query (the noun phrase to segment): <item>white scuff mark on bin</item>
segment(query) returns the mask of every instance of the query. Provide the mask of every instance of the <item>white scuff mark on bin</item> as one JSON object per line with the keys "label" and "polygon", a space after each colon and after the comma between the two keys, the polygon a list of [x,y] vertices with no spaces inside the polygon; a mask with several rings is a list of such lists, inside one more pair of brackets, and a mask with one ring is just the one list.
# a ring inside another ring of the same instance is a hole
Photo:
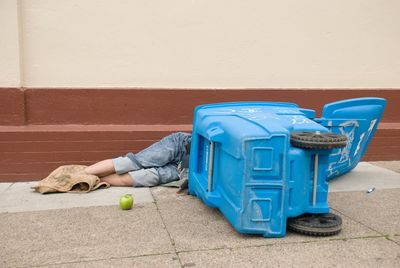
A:
{"label": "white scuff mark on bin", "polygon": [[237,114],[242,117],[250,120],[255,121],[272,120],[270,119],[277,120],[281,120],[281,119],[276,113],[266,112],[259,108],[243,108],[239,110],[238,109]]}
{"label": "white scuff mark on bin", "polygon": [[314,122],[303,116],[299,116],[295,115],[291,117],[291,123],[294,125],[309,124],[313,124]]}
{"label": "white scuff mark on bin", "polygon": [[252,108],[248,107],[250,108],[241,108],[237,110],[235,110],[235,113],[242,114],[252,114],[257,113],[257,114],[266,112],[264,111],[260,108],[256,107],[250,107]]}
{"label": "white scuff mark on bin", "polygon": [[[339,156],[339,159],[337,161],[333,161],[329,163],[328,168],[328,177],[331,177],[335,175],[338,175],[338,171],[334,170],[334,166],[342,168],[344,166],[350,166],[351,164],[350,152],[354,139],[355,134],[355,130],[359,127],[359,124],[357,120],[350,120],[344,122],[339,125],[339,130],[341,134],[346,136],[347,138],[347,142],[345,147],[338,150],[339,151],[335,154],[331,154],[331,159],[332,157],[336,160],[335,156]],[[349,128],[350,126],[350,131],[346,131],[346,128]]]}
{"label": "white scuff mark on bin", "polygon": [[216,114],[235,114],[240,112],[241,110],[242,109],[237,109],[229,107],[218,107],[220,108],[213,109],[211,114],[213,115]]}
{"label": "white scuff mark on bin", "polygon": [[377,119],[375,119],[371,121],[370,126],[368,130],[368,134],[370,134],[375,126],[375,125],[377,121]]}
{"label": "white scuff mark on bin", "polygon": [[214,115],[227,115],[231,114],[236,113],[236,109],[228,108],[218,108],[220,109],[216,109],[214,113],[216,114]]}
{"label": "white scuff mark on bin", "polygon": [[[343,163],[348,162],[349,167],[351,165],[350,152],[352,146],[353,140],[354,142],[355,131],[359,126],[359,125],[358,121],[354,120],[350,120],[352,121],[347,121],[339,125],[340,127],[339,129],[342,135],[345,135],[347,138],[347,142],[345,147],[340,150],[339,149],[340,157],[338,163]],[[350,131],[346,132],[345,128],[350,126],[351,127]]]}
{"label": "white scuff mark on bin", "polygon": [[360,149],[362,141],[363,141],[365,134],[365,132],[360,135],[360,139],[358,143],[354,153],[353,156],[356,156],[358,153]]}
{"label": "white scuff mark on bin", "polygon": [[366,142],[367,141],[377,121],[377,119],[373,119],[375,120],[371,120],[370,125],[367,131],[367,134],[365,134],[365,132],[360,135],[360,139],[358,143],[355,151],[353,155],[354,156],[356,156],[359,152],[362,146],[361,145],[365,138]]}
{"label": "white scuff mark on bin", "polygon": [[259,113],[263,111],[259,108],[242,108],[238,111],[240,112],[251,113]]}
{"label": "white scuff mark on bin", "polygon": [[276,107],[272,109],[276,112],[275,113],[283,115],[285,114],[289,115],[290,114],[301,114],[298,109],[283,108],[279,107]]}
{"label": "white scuff mark on bin", "polygon": [[257,202],[253,202],[252,215],[253,213],[252,218],[253,222],[254,220],[258,220],[263,219],[262,210],[262,209]]}
{"label": "white scuff mark on bin", "polygon": [[274,114],[242,114],[240,115],[248,119],[256,121],[256,120],[260,121],[269,120],[280,120],[282,119],[278,117]]}

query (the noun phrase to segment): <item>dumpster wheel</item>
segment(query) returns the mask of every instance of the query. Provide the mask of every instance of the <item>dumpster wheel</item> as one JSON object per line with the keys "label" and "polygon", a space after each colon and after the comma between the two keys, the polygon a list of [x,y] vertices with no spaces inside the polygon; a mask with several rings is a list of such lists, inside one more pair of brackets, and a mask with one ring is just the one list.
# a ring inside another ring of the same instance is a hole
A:
{"label": "dumpster wheel", "polygon": [[326,133],[316,132],[292,132],[290,135],[290,140],[292,145],[296,147],[311,149],[326,149],[341,148],[346,146],[347,142],[347,138],[346,136],[330,132]]}
{"label": "dumpster wheel", "polygon": [[300,233],[305,235],[316,236],[329,236],[338,234],[342,228],[342,221],[341,217],[337,215],[332,213],[326,214],[305,214],[295,218],[289,218],[287,224],[289,229],[295,232]]}

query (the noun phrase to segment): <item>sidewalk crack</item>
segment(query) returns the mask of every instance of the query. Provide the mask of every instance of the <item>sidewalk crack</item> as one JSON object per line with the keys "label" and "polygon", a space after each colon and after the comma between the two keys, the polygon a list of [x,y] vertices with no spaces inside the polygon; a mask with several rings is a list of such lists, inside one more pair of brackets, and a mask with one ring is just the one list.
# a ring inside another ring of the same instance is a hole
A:
{"label": "sidewalk crack", "polygon": [[3,190],[4,192],[10,189],[15,183],[11,183],[7,188]]}
{"label": "sidewalk crack", "polygon": [[151,194],[153,198],[155,206],[163,224],[164,228],[166,231],[170,239],[172,245],[174,249],[174,251],[178,259],[179,263],[181,267],[184,267],[182,263],[182,261],[180,257],[176,248],[174,239],[173,239],[171,234],[168,229],[164,219],[158,205],[158,202],[154,196],[152,191],[150,191]]}
{"label": "sidewalk crack", "polygon": [[375,229],[360,221],[353,218],[349,216],[337,209],[333,208],[330,208],[333,210],[337,212],[354,221],[371,230],[379,234],[386,239],[400,246],[400,243],[389,238],[392,235],[386,234]]}
{"label": "sidewalk crack", "polygon": [[[59,265],[68,264],[87,263],[91,263],[101,261],[117,260],[124,259],[133,259],[143,257],[156,256],[160,256],[172,254],[172,252],[167,252],[163,253],[157,253],[151,254],[153,253],[147,254],[136,255],[130,256],[113,257],[105,258],[98,258],[94,259],[80,260],[74,261],[60,262],[44,264],[34,265],[28,266],[31,267],[45,267]],[[21,268],[26,266],[20,266]]]}

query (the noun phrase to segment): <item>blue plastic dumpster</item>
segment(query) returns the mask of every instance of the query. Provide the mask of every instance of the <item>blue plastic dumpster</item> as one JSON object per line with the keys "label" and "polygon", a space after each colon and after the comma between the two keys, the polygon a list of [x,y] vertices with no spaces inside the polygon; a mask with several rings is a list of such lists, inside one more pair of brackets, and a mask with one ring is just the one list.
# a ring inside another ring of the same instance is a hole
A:
{"label": "blue plastic dumpster", "polygon": [[[266,237],[281,237],[285,235],[287,219],[308,213],[315,214],[329,213],[329,206],[327,202],[328,186],[327,180],[351,170],[360,160],[377,127],[385,105],[385,100],[377,98],[361,98],[332,103],[325,106],[322,118],[316,119],[314,110],[299,108],[297,104],[270,102],[245,102],[213,104],[198,106],[195,110],[190,159],[189,184],[189,193],[197,196],[208,206],[218,208],[235,229],[241,233],[260,234]],[[343,148],[300,148],[291,144],[291,133],[329,133],[332,132],[348,137]]]}

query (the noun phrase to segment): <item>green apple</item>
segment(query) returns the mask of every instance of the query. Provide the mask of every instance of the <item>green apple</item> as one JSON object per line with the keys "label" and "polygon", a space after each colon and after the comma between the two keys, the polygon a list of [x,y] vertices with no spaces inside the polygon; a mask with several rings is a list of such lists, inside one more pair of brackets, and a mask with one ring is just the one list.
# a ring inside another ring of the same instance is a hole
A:
{"label": "green apple", "polygon": [[128,210],[132,208],[134,201],[134,199],[132,195],[130,194],[126,194],[122,196],[121,197],[119,203],[121,209],[124,210]]}

